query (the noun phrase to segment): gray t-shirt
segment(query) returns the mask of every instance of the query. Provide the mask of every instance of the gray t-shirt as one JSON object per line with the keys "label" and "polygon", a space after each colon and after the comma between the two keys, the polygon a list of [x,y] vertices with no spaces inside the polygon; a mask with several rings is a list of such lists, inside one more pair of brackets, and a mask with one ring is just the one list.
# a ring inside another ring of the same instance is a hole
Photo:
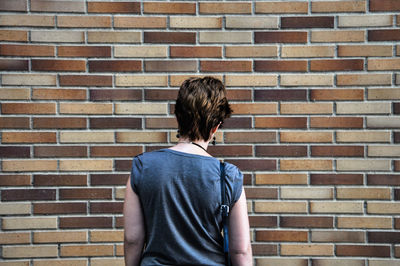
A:
{"label": "gray t-shirt", "polygon": [[[157,151],[145,153],[134,157],[131,175],[131,186],[140,199],[145,221],[146,233],[146,243],[142,257],[141,265],[224,265],[224,257],[222,249],[223,241],[221,233],[222,223],[220,210],[221,202],[220,171],[220,162],[216,158],[186,153],[169,149],[164,149]],[[239,199],[242,190],[243,176],[237,167],[225,162],[226,200],[231,206]]]}

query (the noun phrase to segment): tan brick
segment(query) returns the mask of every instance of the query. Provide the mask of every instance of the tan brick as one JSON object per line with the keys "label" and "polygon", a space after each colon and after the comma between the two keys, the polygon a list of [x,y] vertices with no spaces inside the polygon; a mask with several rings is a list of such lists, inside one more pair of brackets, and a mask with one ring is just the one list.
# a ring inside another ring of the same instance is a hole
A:
{"label": "tan brick", "polygon": [[396,157],[400,156],[400,147],[398,146],[388,146],[376,145],[374,146],[368,146],[368,156],[371,157]]}
{"label": "tan brick", "polygon": [[296,258],[256,258],[256,265],[261,266],[277,265],[284,266],[307,266],[308,261],[306,260],[308,259]]}
{"label": "tan brick", "polygon": [[136,57],[141,58],[152,57],[163,58],[167,57],[168,46],[115,46],[114,49],[114,56],[117,57]]}
{"label": "tan brick", "polygon": [[308,179],[306,174],[256,174],[256,184],[259,185],[303,185],[307,184],[307,179]]}
{"label": "tan brick", "polygon": [[331,160],[326,160],[306,159],[308,160],[298,159],[288,160],[284,159],[286,160],[280,160],[280,169],[283,170],[290,170],[297,171],[301,170],[314,171],[320,170],[321,171],[328,170],[332,170],[333,169],[333,165]]}
{"label": "tan brick", "polygon": [[30,261],[20,260],[16,261],[1,261],[0,264],[2,266],[30,266]]}
{"label": "tan brick", "polygon": [[57,19],[57,26],[62,28],[63,27],[87,28],[107,28],[111,27],[111,17],[109,16],[91,16],[88,15],[84,16],[58,16]]}
{"label": "tan brick", "polygon": [[31,229],[53,229],[57,228],[57,217],[34,217],[36,218],[30,217],[24,217],[12,218],[6,217],[8,218],[3,218],[2,223],[2,229],[5,230],[26,229],[24,230]]}
{"label": "tan brick", "polygon": [[385,89],[381,88],[374,89],[376,88],[369,88],[368,91],[368,100],[399,100],[400,98],[400,89],[396,88],[389,88]]}
{"label": "tan brick", "polygon": [[370,128],[385,128],[383,129],[392,128],[400,128],[400,117],[391,116],[389,117],[367,117],[367,127]]}
{"label": "tan brick", "polygon": [[235,114],[277,114],[277,109],[278,105],[275,103],[251,103],[246,104],[232,104],[231,106]]}
{"label": "tan brick", "polygon": [[115,195],[115,199],[120,200],[124,200],[125,196],[125,188],[116,188],[115,191],[116,189]]}
{"label": "tan brick", "polygon": [[365,266],[365,264],[364,260],[358,259],[338,259],[334,258],[336,259],[312,259],[312,262],[314,266],[358,266]]}
{"label": "tan brick", "polygon": [[295,58],[299,57],[301,58],[306,57],[304,58],[315,57],[333,57],[335,54],[335,47],[333,46],[283,46],[281,52],[281,56],[284,58]]}
{"label": "tan brick", "polygon": [[352,130],[354,131],[337,131],[336,136],[337,142],[390,142],[391,138],[390,136],[390,132],[376,131],[356,131]]}
{"label": "tan brick", "polygon": [[226,19],[226,28],[249,28],[270,29],[277,29],[278,27],[278,17],[269,17],[271,16],[262,17],[256,16],[258,17],[238,16],[227,16]]}
{"label": "tan brick", "polygon": [[31,210],[31,204],[29,203],[2,203],[0,206],[0,215],[7,215],[26,214],[30,214]]}
{"label": "tan brick", "polygon": [[140,32],[136,32],[110,31],[90,31],[92,32],[88,32],[88,42],[91,43],[140,43],[142,40],[141,34]]}
{"label": "tan brick", "polygon": [[340,171],[390,171],[391,169],[391,161],[389,160],[370,160],[366,159],[362,160],[339,160],[341,159],[337,160],[337,170]]}
{"label": "tan brick", "polygon": [[312,256],[333,256],[334,254],[334,245],[332,244],[281,244],[281,254],[284,255],[293,255]]}
{"label": "tan brick", "polygon": [[124,232],[121,230],[101,230],[97,231],[90,231],[90,236],[91,242],[123,242],[124,240]]}
{"label": "tan brick", "polygon": [[49,245],[43,246],[38,245],[34,246],[3,246],[3,257],[6,258],[27,258],[48,257],[57,257],[58,255],[58,249],[57,245]]}
{"label": "tan brick", "polygon": [[390,45],[339,45],[338,48],[338,56],[346,57],[349,56],[351,57],[356,56],[392,56],[393,52],[393,47]]}
{"label": "tan brick", "polygon": [[118,256],[124,256],[124,246],[121,244],[116,244],[115,247],[115,255]]}
{"label": "tan brick", "polygon": [[281,103],[281,114],[332,114],[333,112],[333,104],[331,103]]}
{"label": "tan brick", "polygon": [[108,103],[60,103],[60,113],[65,114],[112,114],[112,104]]}
{"label": "tan brick", "polygon": [[192,75],[170,75],[170,86],[174,86],[179,87],[183,82],[184,81],[189,78],[194,77],[202,77],[209,76],[223,80],[223,75],[213,75],[215,74],[209,75],[202,75],[194,74]]}
{"label": "tan brick", "polygon": [[31,31],[31,41],[34,42],[58,42],[79,43],[83,43],[84,41],[84,32],[78,31],[56,30],[51,30],[53,31],[48,30],[46,30],[41,31]]}
{"label": "tan brick", "polygon": [[327,74],[282,74],[281,77],[281,85],[284,86],[333,86],[333,82],[334,78],[333,75]]}
{"label": "tan brick", "polygon": [[87,266],[88,264],[87,260],[85,259],[62,259],[64,260],[56,259],[53,260],[51,259],[43,260],[45,259],[41,260],[34,260],[34,266],[46,266],[50,265],[55,266]]}
{"label": "tan brick", "polygon": [[266,2],[255,2],[255,9],[256,13],[273,13],[278,14],[285,13],[306,14],[308,11],[308,3],[305,1],[297,2],[291,1],[289,2],[270,1]]}
{"label": "tan brick", "polygon": [[67,0],[63,1],[59,0],[58,1],[36,0],[32,0],[31,3],[31,9],[32,11],[53,12],[66,12],[83,13],[85,10],[85,2],[81,0]]}
{"label": "tan brick", "polygon": [[361,103],[350,102],[346,103],[337,103],[336,108],[337,115],[338,114],[390,114],[391,112],[391,104],[389,103]]}
{"label": "tan brick", "polygon": [[19,233],[20,232],[14,232],[6,233],[2,232],[1,234],[0,232],[0,244],[29,244],[31,240],[31,234],[27,232],[23,232]]}
{"label": "tan brick", "polygon": [[0,18],[0,25],[5,26],[37,26],[42,27],[55,26],[55,18],[54,16],[42,15],[7,15],[3,14]]}
{"label": "tan brick", "polygon": [[122,143],[165,143],[167,140],[167,133],[165,132],[117,132],[116,134],[116,138],[117,142]]}
{"label": "tan brick", "polygon": [[167,86],[168,82],[168,77],[164,75],[119,75],[115,77],[116,81],[116,86],[132,86],[137,87],[146,86]]}
{"label": "tan brick", "polygon": [[25,100],[30,99],[30,89],[26,88],[0,88],[0,100]]}
{"label": "tan brick", "polygon": [[337,12],[365,12],[366,10],[366,1],[364,0],[347,0],[343,1],[313,1],[311,5],[311,9],[313,13],[316,12],[326,13]]}
{"label": "tan brick", "polygon": [[400,68],[400,60],[398,59],[368,59],[368,70],[399,70]]}
{"label": "tan brick", "polygon": [[47,85],[49,86],[56,85],[56,75],[38,74],[2,74],[2,85]]}
{"label": "tan brick", "polygon": [[251,3],[241,2],[232,3],[216,2],[200,2],[199,8],[199,12],[202,14],[250,14],[252,6]]}
{"label": "tan brick", "polygon": [[78,132],[79,131],[75,131],[71,132],[60,132],[60,143],[113,143],[114,141],[114,132],[88,132],[84,131]]}
{"label": "tan brick", "polygon": [[49,232],[33,232],[33,242],[36,243],[56,243],[75,242],[86,242],[88,241],[87,232],[85,231],[67,231],[53,232],[47,231]]}
{"label": "tan brick", "polygon": [[60,160],[60,171],[111,171],[113,168],[113,161],[111,160],[96,160],[86,159],[82,159],[80,160]]}
{"label": "tan brick", "polygon": [[254,58],[259,57],[277,57],[278,55],[278,50],[277,46],[226,46],[225,49],[225,56],[228,57],[250,57]]}
{"label": "tan brick", "polygon": [[391,85],[392,81],[392,75],[390,74],[338,74],[337,77],[337,85],[342,86],[351,85],[349,86],[360,85]]}
{"label": "tan brick", "polygon": [[275,143],[276,141],[276,133],[274,132],[266,132],[256,131],[254,132],[245,132],[247,133],[239,132],[225,132],[224,135],[225,142],[232,143]]}
{"label": "tan brick", "polygon": [[167,26],[167,18],[165,17],[156,17],[154,16],[150,17],[146,17],[134,16],[136,17],[128,16],[130,17],[122,16],[115,16],[114,19],[114,27],[117,28],[166,28]]}
{"label": "tan brick", "polygon": [[165,114],[165,116],[168,112],[168,108],[167,104],[149,103],[116,103],[115,106],[115,114]]}
{"label": "tan brick", "polygon": [[398,202],[368,202],[367,205],[367,213],[370,214],[400,214],[400,203]]}
{"label": "tan brick", "polygon": [[354,15],[350,16],[339,16],[338,21],[338,26],[341,27],[371,27],[388,26],[392,26],[393,16],[391,15]]}
{"label": "tan brick", "polygon": [[107,266],[111,265],[116,266],[123,266],[125,265],[124,260],[123,258],[93,258],[95,259],[91,259],[91,266]]}
{"label": "tan brick", "polygon": [[333,140],[333,134],[330,132],[311,132],[295,131],[292,131],[288,132],[281,132],[280,134],[280,138],[281,142],[285,143],[286,142],[307,143],[315,143],[322,142],[320,143],[328,142],[332,142]]}
{"label": "tan brick", "polygon": [[113,245],[61,245],[60,251],[60,255],[61,257],[90,256],[112,256],[113,254]]}
{"label": "tan brick", "polygon": [[333,199],[333,189],[329,188],[291,188],[285,187],[280,189],[280,195],[282,199]]}
{"label": "tan brick", "polygon": [[310,212],[313,213],[362,213],[363,211],[363,203],[361,202],[338,201],[334,202],[329,202],[313,201],[311,202],[310,203]]}
{"label": "tan brick", "polygon": [[369,266],[399,266],[400,264],[400,260],[369,260]]}
{"label": "tan brick", "polygon": [[291,202],[287,201],[283,202],[273,201],[256,201],[255,203],[254,201],[254,206],[255,212],[260,213],[306,213],[307,211],[307,202],[301,202],[295,201]]}
{"label": "tan brick", "polygon": [[173,16],[171,17],[170,18],[170,27],[173,28],[222,28],[222,18],[220,17],[197,17],[189,16],[191,17],[181,16]]}
{"label": "tan brick", "polygon": [[360,228],[367,229],[365,228],[372,229],[390,229],[392,226],[392,220],[391,218],[381,217],[337,217],[337,226],[340,228]]}
{"label": "tan brick", "polygon": [[55,160],[34,160],[30,159],[28,160],[4,160],[2,166],[2,170],[6,172],[15,171],[21,172],[22,171],[56,171],[57,169],[57,161]]}
{"label": "tan brick", "polygon": [[199,35],[199,42],[202,43],[251,43],[252,41],[252,32],[248,31],[231,31],[227,32],[215,31],[209,31],[205,32],[200,32]]}
{"label": "tan brick", "polygon": [[356,242],[361,243],[365,242],[365,233],[362,231],[338,231],[334,230],[326,231],[314,231],[314,230],[311,232],[312,236],[312,242]]}
{"label": "tan brick", "polygon": [[144,2],[143,5],[143,12],[146,13],[154,13],[175,14],[195,14],[196,12],[196,4],[193,2],[186,3],[182,2],[175,3],[169,2],[166,3],[157,1],[158,2]]}
{"label": "tan brick", "polygon": [[312,31],[311,34],[311,42],[329,43],[332,42],[363,42],[365,39],[365,31],[344,31],[346,30],[336,31],[329,30],[325,31]]}
{"label": "tan brick", "polygon": [[389,188],[337,188],[336,197],[338,199],[390,199],[391,195],[391,192]]}
{"label": "tan brick", "polygon": [[226,75],[225,78],[225,84],[227,87],[244,86],[276,86],[278,81],[277,76],[275,75]]}
{"label": "tan brick", "polygon": [[20,41],[24,42],[28,41],[28,33],[27,31],[19,30],[0,30],[0,41],[16,41],[16,42]]}

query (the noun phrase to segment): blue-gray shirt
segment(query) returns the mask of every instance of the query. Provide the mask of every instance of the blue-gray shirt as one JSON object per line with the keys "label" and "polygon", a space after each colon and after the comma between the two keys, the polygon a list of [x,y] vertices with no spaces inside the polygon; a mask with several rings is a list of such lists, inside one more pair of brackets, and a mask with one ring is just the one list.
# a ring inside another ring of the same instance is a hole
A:
{"label": "blue-gray shirt", "polygon": [[[131,174],[131,184],[133,189],[139,196],[143,211],[146,230],[146,243],[142,257],[141,265],[224,265],[224,257],[222,249],[223,241],[221,233],[222,226],[220,209],[221,203],[220,168],[220,163],[216,158],[186,153],[169,149],[163,149],[158,151],[144,153],[134,158]],[[239,199],[242,189],[243,176],[237,167],[225,162],[226,180],[226,200],[231,206]]]}

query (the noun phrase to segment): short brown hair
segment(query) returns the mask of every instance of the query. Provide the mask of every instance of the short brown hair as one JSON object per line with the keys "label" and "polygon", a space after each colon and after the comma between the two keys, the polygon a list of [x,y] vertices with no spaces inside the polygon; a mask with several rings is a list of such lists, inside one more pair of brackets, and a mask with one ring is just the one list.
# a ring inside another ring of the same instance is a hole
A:
{"label": "short brown hair", "polygon": [[228,102],[224,85],[220,80],[212,77],[205,77],[203,78],[190,78],[184,81],[180,88],[176,102],[175,113],[178,123],[180,136],[187,137],[192,141],[202,139],[206,141],[210,139],[210,133],[213,128],[224,121],[225,118],[229,117],[232,111]]}

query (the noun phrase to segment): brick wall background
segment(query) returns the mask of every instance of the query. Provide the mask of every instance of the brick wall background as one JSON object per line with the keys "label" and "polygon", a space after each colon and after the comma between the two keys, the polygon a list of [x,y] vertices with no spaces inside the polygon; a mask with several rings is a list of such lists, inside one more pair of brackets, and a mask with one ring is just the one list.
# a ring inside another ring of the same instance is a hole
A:
{"label": "brick wall background", "polygon": [[254,256],[257,265],[366,265],[375,266],[400,265],[400,65],[400,0],[343,1],[160,1],[125,2],[72,0],[68,1],[0,0],[1,136],[1,174],[0,237],[2,266],[85,265],[123,265],[123,234],[122,213],[124,186],[128,176],[132,156],[142,152],[170,146],[176,141],[176,122],[173,114],[174,102],[179,84],[188,76],[211,75],[224,79],[235,113],[218,136],[218,145],[210,148],[212,154],[238,165],[244,172],[250,217]]}

